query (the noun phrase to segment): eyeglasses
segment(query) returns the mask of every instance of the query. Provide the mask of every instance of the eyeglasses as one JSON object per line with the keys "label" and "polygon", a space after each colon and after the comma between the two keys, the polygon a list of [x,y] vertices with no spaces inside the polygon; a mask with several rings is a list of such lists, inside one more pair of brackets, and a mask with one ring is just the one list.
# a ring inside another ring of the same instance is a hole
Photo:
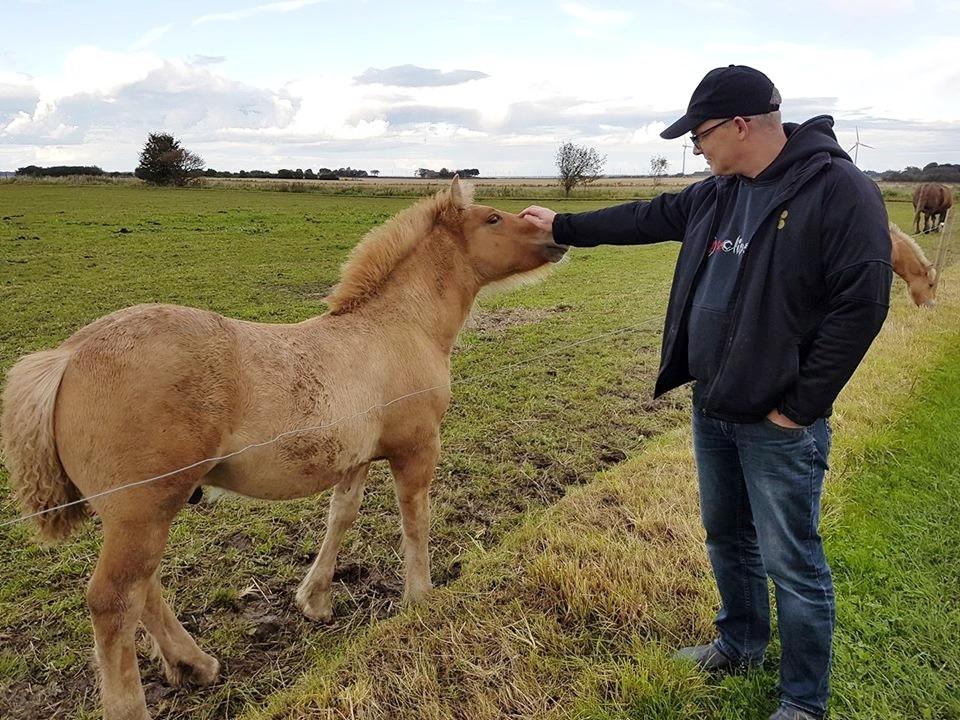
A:
{"label": "eyeglasses", "polygon": [[[698,134],[692,132],[689,138],[694,147],[698,150],[700,150],[703,139],[710,133],[721,126],[735,119],[735,116],[722,121],[710,127]],[[749,122],[749,118],[743,118],[744,122]]]}

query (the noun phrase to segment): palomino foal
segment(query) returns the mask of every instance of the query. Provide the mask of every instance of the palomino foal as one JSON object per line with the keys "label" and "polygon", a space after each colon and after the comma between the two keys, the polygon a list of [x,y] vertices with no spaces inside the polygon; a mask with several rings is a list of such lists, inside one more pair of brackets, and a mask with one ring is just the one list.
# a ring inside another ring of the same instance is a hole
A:
{"label": "palomino foal", "polygon": [[[370,462],[388,460],[394,479],[402,523],[405,573],[404,600],[419,601],[431,587],[428,556],[428,490],[440,451],[439,425],[449,403],[450,352],[481,286],[526,276],[560,260],[566,249],[519,216],[471,203],[470,193],[455,179],[450,187],[371,231],[353,252],[328,302],[329,313],[291,326],[242,322],[201,310],[169,305],[141,305],[116,312],[84,327],[56,349],[25,356],[10,372],[3,400],[2,435],[13,487],[25,512],[38,512],[87,496],[89,502],[38,516],[39,530],[50,539],[64,539],[90,509],[102,518],[103,546],[86,595],[93,622],[105,719],[142,720],[148,717],[136,656],[135,629],[141,621],[158,644],[167,679],[173,684],[215,682],[220,663],[199,648],[164,601],[157,570],[174,516],[202,484],[266,500],[302,497],[333,487],[327,532],[316,560],[296,594],[297,603],[311,619],[331,619],[331,583],[338,549],[359,508]],[[216,462],[206,462],[156,481],[93,497],[100,493],[263,442],[293,429],[318,427]]]}
{"label": "palomino foal", "polygon": [[916,241],[891,222],[889,226],[892,248],[892,263],[894,272],[906,282],[910,296],[916,306],[931,308],[935,306],[936,283],[937,272],[933,265],[926,257]]}

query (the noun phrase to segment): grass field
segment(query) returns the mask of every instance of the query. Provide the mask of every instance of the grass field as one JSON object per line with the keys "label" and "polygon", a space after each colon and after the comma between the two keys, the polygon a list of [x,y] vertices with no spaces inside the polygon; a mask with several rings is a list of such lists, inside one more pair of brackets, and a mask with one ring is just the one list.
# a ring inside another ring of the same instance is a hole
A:
{"label": "grass field", "polygon": [[[454,378],[485,377],[458,386],[443,431],[444,453],[433,488],[432,571],[439,589],[429,609],[399,610],[399,521],[387,475],[379,469],[340,558],[336,624],[313,625],[297,612],[291,597],[322,537],[327,496],[278,505],[236,500],[185,510],[176,522],[162,571],[176,611],[204,648],[223,661],[223,680],[204,692],[175,692],[162,682],[157,662],[141,659],[149,706],[157,718],[288,717],[541,717],[759,717],[775,680],[772,668],[721,685],[707,683],[664,660],[666,646],[706,635],[714,601],[700,541],[685,432],[686,392],[651,401],[662,317],[676,248],[665,246],[577,252],[540,286],[485,300],[454,352]],[[137,302],[175,302],[264,322],[294,322],[324,311],[322,299],[350,247],[368,230],[410,203],[410,199],[220,188],[163,190],[136,186],[3,183],[0,191],[0,372],[23,353],[51,346],[99,315]],[[841,598],[836,717],[887,717],[871,709],[891,706],[918,717],[954,718],[958,657],[946,638],[958,635],[956,605],[937,588],[957,587],[956,497],[957,394],[960,347],[948,340],[960,322],[949,282],[937,314],[909,308],[900,283],[885,335],[897,366],[872,353],[868,382],[847,393],[838,419],[851,438],[838,446],[827,524]],[[65,546],[39,547],[24,524],[0,530],[0,717],[96,717],[96,693],[83,588],[97,554],[98,536],[93,522]],[[16,516],[0,470],[0,522]],[[527,203],[493,189],[497,206],[516,212]],[[889,644],[897,649],[880,668],[863,660]],[[611,201],[583,198],[555,208],[586,210]],[[910,205],[890,204],[892,219],[909,226]],[[558,352],[502,373],[498,369],[560,348]],[[882,398],[886,423],[870,422]],[[921,475],[902,456],[925,462]],[[912,385],[895,381],[906,367]]]}
{"label": "grass field", "polygon": [[[479,178],[472,181],[481,197],[500,200],[561,201],[573,203],[573,208],[578,208],[581,202],[648,199],[661,192],[676,191],[703,178],[697,175],[663,177],[656,182],[650,177],[602,177],[587,185],[577,187],[567,199],[555,178]],[[200,178],[195,181],[197,187],[207,189],[237,189],[273,192],[304,193],[338,197],[371,198],[376,197],[415,198],[424,196],[446,186],[447,180],[393,177],[389,178],[345,179],[335,181],[222,178]],[[104,185],[137,188],[143,185],[138,179],[88,176],[69,176],[64,178],[44,177],[37,178],[23,177],[0,179],[0,185]],[[885,201],[910,203],[915,185],[908,183],[878,182]]]}

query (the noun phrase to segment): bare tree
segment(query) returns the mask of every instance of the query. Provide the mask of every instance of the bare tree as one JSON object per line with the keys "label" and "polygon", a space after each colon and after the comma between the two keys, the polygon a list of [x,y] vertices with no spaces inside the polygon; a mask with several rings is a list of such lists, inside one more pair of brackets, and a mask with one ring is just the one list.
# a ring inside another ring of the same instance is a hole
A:
{"label": "bare tree", "polygon": [[662,178],[667,172],[669,166],[669,162],[664,155],[656,155],[650,158],[650,164],[651,174],[654,180],[654,186],[658,186]]}
{"label": "bare tree", "polygon": [[199,176],[205,164],[202,158],[182,147],[179,140],[166,133],[150,133],[140,156],[140,163],[135,171],[135,176],[148,182],[161,185],[184,185],[189,179]]}
{"label": "bare tree", "polygon": [[575,145],[570,142],[565,142],[559,148],[556,155],[556,165],[558,169],[558,179],[567,197],[576,185],[584,185],[594,181],[601,176],[606,159],[605,155],[601,157],[594,148]]}

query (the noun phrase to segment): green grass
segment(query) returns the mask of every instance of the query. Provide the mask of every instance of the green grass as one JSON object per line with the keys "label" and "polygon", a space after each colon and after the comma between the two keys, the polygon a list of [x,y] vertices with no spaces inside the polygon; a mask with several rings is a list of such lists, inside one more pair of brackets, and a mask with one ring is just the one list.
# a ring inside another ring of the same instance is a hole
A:
{"label": "green grass", "polygon": [[[838,629],[836,637],[831,717],[853,720],[908,718],[960,719],[960,604],[957,597],[960,586],[960,420],[960,342],[954,336],[925,372],[896,421],[852,442],[861,446],[836,469],[846,474],[841,488],[832,490],[843,495],[842,506],[826,534],[827,552],[832,564],[838,600]],[[621,718],[766,718],[777,686],[777,642],[763,669],[715,683],[662,666],[663,655],[638,652],[604,697],[585,700],[579,709],[579,716],[593,720]]]}
{"label": "green grass", "polygon": [[[656,370],[660,328],[676,246],[578,251],[542,285],[482,302],[479,330],[464,331],[454,355],[454,378],[483,377],[481,382],[458,385],[443,430],[444,453],[433,487],[432,570],[440,589],[425,609],[399,611],[399,522],[389,481],[382,469],[376,472],[355,529],[348,534],[339,564],[344,573],[333,627],[316,626],[301,617],[290,599],[322,537],[326,497],[275,505],[234,500],[180,514],[161,570],[175,610],[203,647],[223,660],[224,680],[208,691],[168,693],[155,663],[140,655],[150,707],[156,718],[283,717],[329,717],[330,707],[378,718],[377,708],[412,708],[417,717],[495,717],[507,706],[520,717],[765,717],[776,679],[770,670],[717,686],[665,660],[672,645],[708,634],[714,596],[700,543],[685,425],[687,395],[680,391],[655,404],[648,398]],[[99,315],[136,302],[177,302],[263,322],[294,322],[324,311],[322,300],[349,248],[367,231],[410,203],[409,198],[328,196],[312,193],[7,183],[0,193],[0,373],[21,354],[54,345]],[[61,700],[58,717],[94,717],[97,695],[89,659],[91,635],[82,593],[100,543],[93,523],[75,539],[54,549],[37,546],[23,524],[0,532],[0,717],[36,717]],[[904,646],[881,672],[857,681],[863,697],[845,688],[845,651],[907,627],[884,614],[888,592],[874,580],[863,606],[840,612],[871,620],[856,637],[838,643],[838,708],[891,704],[890,684],[914,702],[941,692],[930,675],[915,670]],[[854,428],[869,414],[879,421],[851,433],[834,455],[845,479],[873,461],[873,436],[912,416],[902,388],[882,407],[871,409],[885,385],[848,395],[838,414]],[[873,506],[845,480],[828,500],[829,541],[841,583],[846,545],[882,547],[880,529],[841,539],[856,526],[846,508]],[[899,345],[906,347],[957,304],[923,315],[908,306],[899,281],[895,299]],[[930,642],[957,627],[955,618],[940,625],[914,626],[929,659],[956,664],[957,654]],[[645,327],[570,348],[501,375],[496,369],[554,348],[645,321]],[[944,367],[960,361],[930,342],[915,351]],[[936,541],[914,549],[905,538],[890,538],[907,556],[944,551]],[[868,366],[885,379],[905,371],[873,354]],[[890,216],[906,228],[913,216],[908,204],[894,203]],[[609,204],[599,199],[552,206],[580,210]],[[907,527],[922,527],[934,517],[923,505]],[[515,212],[527,203],[500,197],[491,203]],[[15,517],[17,511],[7,499],[0,501],[0,521]],[[924,679],[923,691],[911,691],[911,672]],[[912,597],[905,593],[898,617],[907,617]],[[263,634],[271,615],[280,621],[277,630]],[[919,377],[925,364],[915,361],[908,372]],[[936,237],[920,239],[931,256]],[[928,585],[903,581],[911,592]],[[905,580],[893,565],[886,576]]]}
{"label": "green grass", "polygon": [[856,482],[851,484],[840,523],[830,540],[838,591],[837,716],[866,719],[887,717],[960,718],[960,516],[960,342],[954,334],[952,342],[914,392],[914,403],[898,422],[874,434],[864,451]]}
{"label": "green grass", "polygon": [[[432,569],[439,585],[456,578],[464,552],[493,545],[529,510],[549,505],[572,485],[588,482],[596,471],[636,451],[650,437],[678,423],[683,416],[684,398],[652,406],[647,395],[656,366],[659,323],[668,288],[663,280],[675,256],[675,246],[620,252],[604,250],[576,255],[542,285],[482,302],[480,321],[517,306],[546,311],[536,322],[511,324],[462,334],[453,362],[455,379],[484,375],[483,382],[458,385],[443,431],[444,452],[433,490]],[[134,185],[0,184],[0,372],[22,354],[55,345],[84,324],[115,309],[140,302],[172,302],[207,308],[235,317],[270,322],[295,322],[324,311],[322,297],[337,278],[339,265],[364,233],[410,203],[410,199],[325,197],[312,194],[143,188]],[[175,609],[203,646],[224,660],[225,682],[208,692],[156,698],[151,704],[158,717],[223,717],[289,683],[316,657],[338,652],[372,620],[394,613],[400,585],[399,522],[390,481],[382,467],[374,471],[361,514],[341,553],[341,565],[355,570],[337,599],[338,625],[324,629],[301,618],[289,599],[323,537],[326,497],[276,505],[234,500],[183,512],[175,525],[162,570]],[[34,701],[21,704],[33,713],[68,694],[64,712],[91,711],[93,675],[87,663],[92,640],[82,592],[96,559],[100,537],[92,523],[75,539],[54,549],[36,546],[26,524],[0,531],[0,640],[21,655],[30,673],[0,673],[0,715],[5,715],[4,700],[25,692]],[[496,369],[557,347],[645,320],[653,320],[640,330],[581,345],[499,375]],[[257,647],[250,636],[268,609],[284,619],[280,631]],[[0,470],[0,520],[17,516]],[[141,660],[148,689],[162,687],[155,662]],[[256,584],[263,590],[234,599],[233,594]],[[503,202],[503,208],[518,211],[524,203]]]}
{"label": "green grass", "polygon": [[[436,593],[427,608],[409,610],[374,626],[342,655],[325,658],[292,689],[276,695],[263,710],[246,714],[249,720],[340,717],[454,719],[468,707],[472,718],[522,717],[661,720],[683,718],[763,720],[776,706],[778,646],[775,642],[764,667],[745,676],[714,681],[668,658],[674,647],[709,639],[716,599],[699,528],[689,430],[685,425],[660,436],[632,458],[530,518],[492,550],[467,556],[459,583]],[[836,443],[828,489],[825,535],[836,574],[840,622],[837,644],[832,718],[957,717],[957,555],[956,498],[958,486],[957,420],[960,403],[960,318],[957,293],[943,292],[941,314],[920,313],[900,302],[861,370],[838,402]],[[878,572],[852,571],[852,557],[878,564]],[[885,518],[886,531],[873,527],[877,517]]]}

